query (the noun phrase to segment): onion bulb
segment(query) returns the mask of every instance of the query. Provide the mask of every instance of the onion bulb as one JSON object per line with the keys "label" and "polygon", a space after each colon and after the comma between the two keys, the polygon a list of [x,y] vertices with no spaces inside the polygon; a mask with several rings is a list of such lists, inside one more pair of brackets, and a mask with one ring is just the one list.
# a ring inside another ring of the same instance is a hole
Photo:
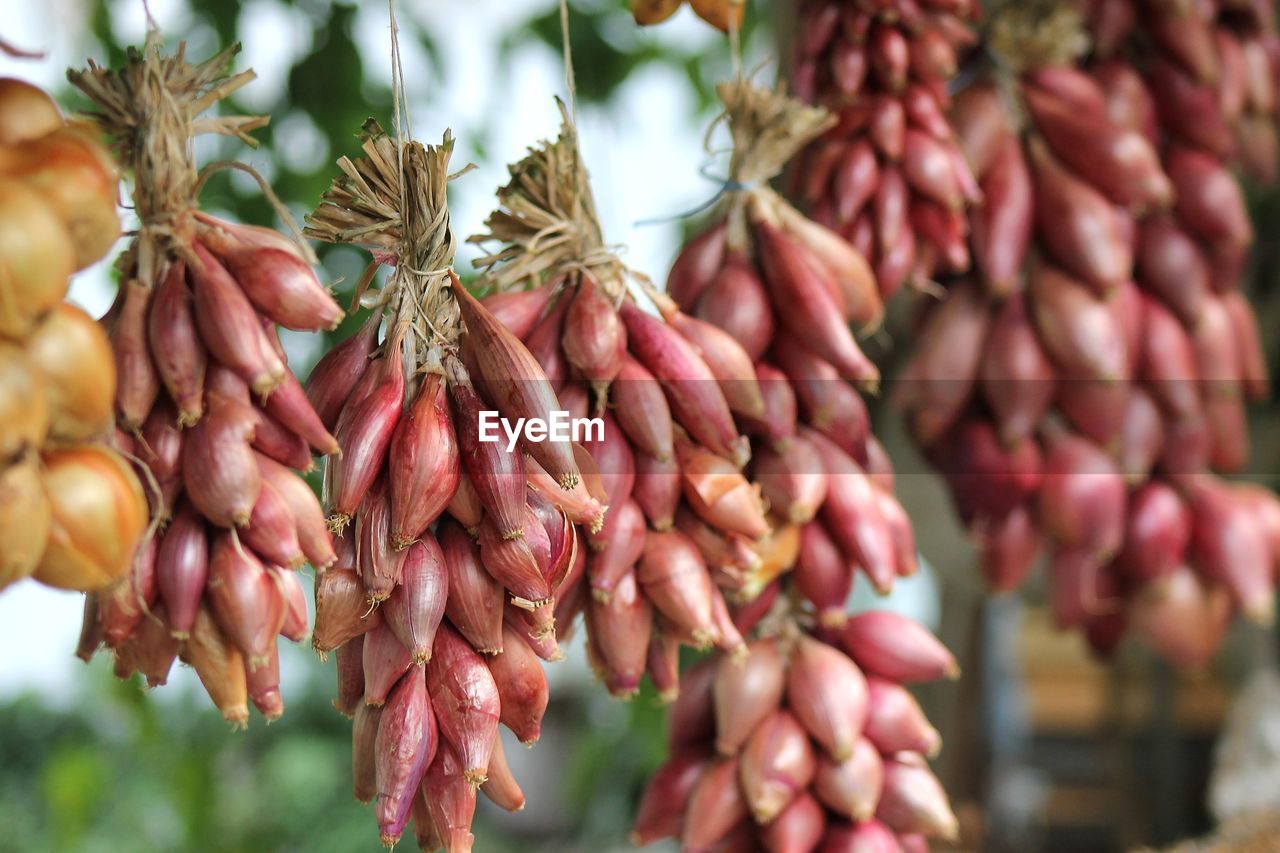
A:
{"label": "onion bulb", "polygon": [[13,78],[0,78],[0,145],[11,146],[46,135],[58,129],[64,122],[60,111],[48,94],[35,85]]}
{"label": "onion bulb", "polygon": [[50,505],[40,478],[39,458],[33,451],[0,472],[0,542],[6,543],[0,550],[0,589],[31,574],[39,561],[49,535],[50,525]]}
{"label": "onion bulb", "polygon": [[22,455],[29,449],[38,449],[43,443],[49,429],[49,412],[46,394],[37,375],[32,369],[23,350],[11,344],[0,342],[0,465],[4,465]]}
{"label": "onion bulb", "polygon": [[0,336],[18,339],[24,338],[41,315],[60,302],[66,294],[70,276],[74,268],[75,251],[70,236],[56,212],[35,190],[15,178],[0,177]]}
{"label": "onion bulb", "polygon": [[52,519],[49,541],[35,573],[37,580],[54,587],[90,591],[103,588],[125,574],[131,567],[135,551],[148,520],[148,506],[140,483],[126,462],[108,447],[84,445],[48,452],[44,456],[44,484],[51,505]]}
{"label": "onion bulb", "polygon": [[68,302],[56,307],[37,328],[27,343],[28,362],[43,380],[49,403],[50,431],[53,437],[70,441],[86,440],[111,426],[116,383],[113,355],[108,337],[100,325],[81,309]]}
{"label": "onion bulb", "polygon": [[118,174],[115,164],[89,124],[69,124],[52,133],[8,149],[0,149],[0,175],[20,179],[37,192],[56,212],[70,235],[75,248],[75,269],[81,269],[100,259],[120,234],[120,224],[116,209],[118,189]]}

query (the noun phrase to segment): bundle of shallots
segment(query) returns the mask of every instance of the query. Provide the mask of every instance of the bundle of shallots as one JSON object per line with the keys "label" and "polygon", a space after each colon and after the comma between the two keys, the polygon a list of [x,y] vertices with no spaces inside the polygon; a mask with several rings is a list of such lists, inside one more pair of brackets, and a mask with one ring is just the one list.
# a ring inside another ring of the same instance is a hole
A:
{"label": "bundle of shallots", "polygon": [[805,0],[799,3],[791,83],[797,96],[830,109],[839,121],[800,155],[791,171],[791,197],[803,202],[815,220],[839,232],[873,263],[881,298],[888,299],[905,281],[922,285],[936,274],[964,272],[970,265],[965,208],[982,198],[977,183],[944,115],[950,104],[949,83],[956,75],[960,57],[978,42],[969,20],[981,11],[972,0],[883,0],[879,2],[843,2],[839,0]]}
{"label": "bundle of shallots", "polygon": [[[518,810],[525,800],[505,761],[497,734],[500,722],[529,745],[538,739],[549,692],[539,658],[555,659],[555,592],[579,558],[575,527],[566,510],[600,518],[604,508],[584,494],[575,448],[565,441],[509,440],[489,423],[549,422],[560,407],[551,383],[525,346],[461,285],[451,269],[455,248],[445,197],[452,137],[435,147],[393,138],[370,120],[362,134],[364,157],[339,161],[342,171],[308,221],[308,233],[320,240],[355,244],[372,250],[376,260],[356,295],[372,311],[361,329],[323,358],[309,378],[306,392],[342,450],[325,464],[325,497],[331,526],[339,535],[337,562],[315,579],[316,625],[311,644],[322,655],[336,649],[339,711],[353,718],[354,794],[362,802],[374,800],[382,842],[394,845],[411,818],[423,850],[469,851],[477,788],[505,809]],[[371,288],[377,262],[395,265],[384,287]]]}
{"label": "bundle of shallots", "polygon": [[[580,613],[586,616],[588,653],[597,675],[615,697],[633,696],[646,671],[665,702],[678,694],[678,653],[681,645],[741,652],[744,640],[729,618],[729,600],[748,600],[795,561],[799,530],[787,517],[767,517],[759,488],[741,474],[750,452],[734,417],[766,418],[766,404],[749,355],[737,341],[713,325],[681,313],[666,301],[665,318],[645,312],[627,287],[646,288],[648,284],[605,246],[573,125],[566,116],[559,139],[539,145],[511,169],[512,181],[498,192],[500,206],[475,242],[499,242],[503,248],[479,261],[494,292],[484,303],[525,343],[541,365],[571,420],[589,424],[581,455],[583,483],[560,500],[587,540],[585,554],[556,592],[555,630],[564,639]],[[555,494],[555,479],[529,458],[525,467],[533,491]]]}
{"label": "bundle of shallots", "polygon": [[1171,3],[1160,0],[1086,0],[1082,4],[1093,43],[1093,58],[1100,62],[1096,70],[1102,82],[1131,83],[1130,57],[1138,58],[1137,69],[1148,85],[1146,110],[1153,108],[1162,130],[1172,142],[1197,148],[1221,160],[1235,161],[1256,181],[1271,183],[1277,178],[1277,118],[1280,113],[1277,85],[1280,80],[1280,37],[1277,33],[1274,4],[1256,1]]}
{"label": "bundle of shallots", "polygon": [[287,365],[276,327],[316,331],[335,326],[343,314],[312,271],[310,251],[269,229],[228,223],[197,210],[198,177],[190,155],[192,137],[211,132],[240,136],[266,119],[230,116],[200,118],[200,113],[253,78],[252,72],[224,76],[235,47],[193,67],[179,56],[163,57],[154,31],[142,51],[132,51],[122,69],[96,67],[70,74],[72,82],[90,97],[134,175],[139,232],[120,262],[123,286],[105,321],[118,380],[115,387],[116,443],[132,456],[149,488],[152,525],[127,575],[89,599],[80,654],[87,659],[102,642],[114,652],[118,677],[141,673],[150,686],[164,684],[176,656],[192,666],[225,719],[243,726],[249,698],[269,722],[282,714],[277,635],[299,642],[309,633],[305,593],[295,570],[308,561],[319,570],[336,560],[318,498],[297,472],[312,469],[312,452],[331,453],[338,448]]}
{"label": "bundle of shallots", "polygon": [[722,329],[741,344],[753,365],[765,404],[763,417],[742,419],[753,442],[753,475],[762,487],[772,513],[801,528],[792,582],[797,593],[816,609],[820,621],[839,625],[856,570],[864,573],[878,592],[889,592],[896,577],[913,574],[917,564],[911,524],[892,492],[893,473],[886,455],[870,431],[867,408],[856,386],[876,388],[880,373],[861,350],[848,324],[865,325],[875,321],[881,306],[873,273],[861,254],[836,233],[802,215],[762,183],[772,178],[799,147],[830,126],[827,112],[742,83],[721,86],[734,147],[729,176],[743,189],[729,192],[709,226],[684,246],[669,275],[668,294],[692,317]]}
{"label": "bundle of shallots", "polygon": [[[1280,503],[1265,490],[1223,482],[1208,471],[1237,471],[1249,455],[1242,396],[1265,391],[1266,380],[1253,313],[1235,288],[1235,275],[1214,275],[1215,266],[1241,263],[1252,234],[1239,189],[1220,163],[1166,136],[1141,77],[1121,62],[1100,63],[1091,77],[1059,50],[1077,43],[1074,16],[1062,9],[1045,19],[1009,11],[994,23],[992,47],[1019,76],[995,86],[977,86],[957,97],[956,130],[984,189],[984,204],[973,213],[973,247],[981,282],[962,281],[922,320],[917,351],[899,387],[916,438],[948,480],[962,519],[979,541],[988,582],[998,590],[1018,586],[1031,569],[1044,539],[1050,544],[1049,597],[1059,626],[1083,628],[1097,651],[1108,654],[1130,625],[1171,661],[1189,667],[1205,662],[1218,647],[1232,605],[1259,622],[1273,618],[1273,563],[1280,554]],[[1026,127],[1013,127],[1006,97],[1015,100]],[[996,303],[1008,279],[1020,285]],[[1010,57],[1037,57],[1037,64],[1024,66]]]}
{"label": "bundle of shallots", "polygon": [[[945,796],[920,754],[934,754],[941,740],[901,682],[957,675],[954,659],[927,631],[901,617],[875,612],[848,617],[844,608],[858,570],[882,593],[917,567],[911,524],[892,493],[892,469],[869,429],[866,407],[851,381],[873,387],[879,377],[846,325],[880,304],[872,272],[858,252],[830,229],[808,220],[764,186],[794,152],[827,127],[827,113],[737,81],[720,87],[734,144],[729,193],[710,226],[684,247],[668,278],[668,292],[684,310],[741,342],[765,403],[763,416],[738,415],[752,443],[751,473],[761,487],[774,523],[798,536],[789,561],[757,597],[731,609],[734,625],[749,640],[745,653],[715,656],[686,673],[671,716],[672,757],[647,788],[633,835],[640,844],[671,835],[691,850],[732,849],[808,850],[820,845],[921,845],[925,836],[954,838],[956,826]],[[659,309],[677,326],[685,316],[669,298],[658,296]]]}
{"label": "bundle of shallots", "polygon": [[888,612],[868,611],[852,617],[842,629],[811,637],[789,622],[766,623],[741,657],[719,655],[698,663],[685,674],[681,694],[670,711],[668,741],[671,754],[646,787],[632,831],[632,841],[643,846],[661,838],[675,838],[689,851],[728,850],[808,851],[813,850],[927,850],[927,838],[956,839],[958,827],[942,787],[924,760],[938,751],[942,740],[903,683],[931,680],[955,674],[954,658],[929,632],[909,620]]}
{"label": "bundle of shallots", "polygon": [[89,123],[67,122],[49,96],[31,83],[0,78],[0,543],[0,589],[29,576],[56,588],[99,590],[127,572],[147,522],[143,488],[125,460],[109,445],[116,374],[106,333],[86,312],[64,300],[72,273],[100,260],[121,232],[116,210],[118,169]]}

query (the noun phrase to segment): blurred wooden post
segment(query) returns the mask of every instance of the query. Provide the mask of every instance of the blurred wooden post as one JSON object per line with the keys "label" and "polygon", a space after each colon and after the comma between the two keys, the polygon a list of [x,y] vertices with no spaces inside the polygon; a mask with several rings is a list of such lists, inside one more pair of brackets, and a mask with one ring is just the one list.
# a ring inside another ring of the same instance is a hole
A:
{"label": "blurred wooden post", "polygon": [[1153,655],[1150,662],[1149,677],[1150,713],[1146,753],[1149,762],[1147,775],[1152,811],[1150,825],[1154,843],[1167,844],[1184,837],[1192,830],[1185,818],[1184,796],[1186,777],[1186,763],[1176,715],[1177,676],[1167,663]]}
{"label": "blurred wooden post", "polygon": [[1116,793],[1111,813],[1115,841],[1122,849],[1129,850],[1147,842],[1147,792],[1140,782],[1141,777],[1135,766],[1136,748],[1131,700],[1141,692],[1135,689],[1134,681],[1138,674],[1131,662],[1116,658],[1111,661],[1107,669],[1107,713],[1103,721],[1099,738],[1108,786]]}
{"label": "blurred wooden post", "polygon": [[958,686],[946,740],[949,757],[944,780],[961,820],[966,848],[988,851],[1018,851],[1027,849],[1035,815],[1026,810],[1036,800],[1032,791],[1026,800],[1009,801],[1000,792],[1015,789],[1031,746],[1019,653],[1019,637],[1023,603],[1017,595],[980,596],[964,611],[969,618],[967,640],[959,649],[964,676]]}
{"label": "blurred wooden post", "polygon": [[985,824],[984,805],[986,799],[988,758],[984,732],[983,683],[986,675],[984,653],[986,643],[984,625],[985,604],[981,596],[970,600],[967,607],[952,605],[944,609],[944,613],[962,615],[965,623],[960,631],[956,625],[948,626],[951,636],[963,637],[963,645],[953,646],[963,675],[956,686],[944,742],[946,759],[942,780],[960,820],[964,841],[982,847],[981,838],[972,838],[973,832],[985,836]]}

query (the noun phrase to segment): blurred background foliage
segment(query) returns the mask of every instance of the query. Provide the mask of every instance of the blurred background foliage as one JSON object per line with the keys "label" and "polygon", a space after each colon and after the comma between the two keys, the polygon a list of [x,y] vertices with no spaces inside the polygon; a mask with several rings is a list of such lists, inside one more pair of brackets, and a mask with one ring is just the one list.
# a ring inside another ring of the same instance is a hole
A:
{"label": "blurred background foliage", "polygon": [[[330,707],[330,678],[313,678],[281,720],[268,728],[255,716],[247,732],[231,732],[198,691],[176,691],[160,700],[143,692],[141,682],[115,680],[105,658],[90,664],[71,707],[53,706],[42,695],[23,694],[0,705],[0,851],[312,851],[316,853],[380,849],[372,809],[353,800],[350,784],[350,723]],[[626,848],[631,811],[644,778],[655,769],[665,752],[660,711],[650,692],[624,705],[613,702],[593,685],[571,684],[557,690],[542,741],[530,752],[508,740],[506,750],[531,800],[527,813],[507,816],[482,798],[475,825],[476,851],[599,851]],[[401,846],[413,848],[411,832]]]}

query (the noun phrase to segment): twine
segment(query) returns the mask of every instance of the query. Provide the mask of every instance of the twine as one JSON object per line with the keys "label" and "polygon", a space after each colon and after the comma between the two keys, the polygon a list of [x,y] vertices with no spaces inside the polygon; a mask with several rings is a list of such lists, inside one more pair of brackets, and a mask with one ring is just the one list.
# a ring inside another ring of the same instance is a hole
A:
{"label": "twine", "polygon": [[571,283],[583,275],[591,275],[608,296],[616,301],[624,297],[626,280],[634,275],[618,257],[616,248],[605,243],[588,174],[581,157],[576,127],[566,103],[555,99],[563,120],[558,138],[532,147],[526,157],[510,167],[511,180],[497,192],[499,206],[484,223],[487,230],[468,239],[472,244],[499,242],[503,247],[475,260],[476,267],[482,269],[484,282],[497,291],[507,291],[563,277]]}
{"label": "twine", "polygon": [[[699,174],[720,184],[713,196],[693,208],[676,214],[639,220],[635,226],[647,226],[692,218],[727,202],[728,240],[734,248],[744,248],[749,242],[746,232],[746,207],[757,202],[767,208],[787,203],[767,186],[801,149],[836,124],[838,118],[824,108],[806,104],[779,91],[754,86],[743,72],[737,28],[731,19],[730,38],[735,78],[719,85],[716,89],[724,107],[712,121],[704,135],[703,146],[709,159],[699,170]],[[714,135],[722,124],[728,127],[731,139],[729,174],[723,178],[709,173],[711,160],[721,154],[713,146]]]}
{"label": "twine", "polygon": [[562,121],[558,137],[532,147],[523,159],[509,167],[510,181],[497,192],[499,207],[485,220],[486,231],[468,238],[473,244],[500,243],[501,248],[477,259],[474,266],[483,271],[483,282],[495,291],[508,291],[557,279],[570,288],[583,276],[590,276],[616,304],[627,296],[626,281],[635,276],[618,257],[616,246],[606,245],[579,143],[575,73],[572,53],[567,0],[559,0],[564,75],[568,104],[556,97]]}
{"label": "twine", "polygon": [[572,123],[576,128],[577,120],[576,80],[572,56],[569,22],[569,12],[567,0],[560,0],[559,7],[562,42],[562,53],[566,90],[570,106],[570,115]]}
{"label": "twine", "polygon": [[728,245],[744,251],[751,243],[747,209],[767,210],[788,203],[767,185],[781,173],[786,164],[805,146],[832,127],[838,119],[823,107],[806,104],[779,91],[754,86],[746,77],[719,84],[717,91],[725,108],[708,130],[708,146],[711,133],[722,123],[727,124],[732,144],[728,179],[745,189],[723,192]]}
{"label": "twine", "polygon": [[1041,67],[1071,64],[1090,50],[1090,40],[1079,12],[1059,0],[1006,0],[1003,5],[992,13],[988,36],[985,42],[987,51],[999,71],[1012,79],[1026,71]]}
{"label": "twine", "polygon": [[753,86],[745,77],[717,85],[717,92],[724,105],[722,120],[727,123],[733,144],[729,170],[730,178],[740,183],[761,185],[766,184],[781,173],[787,162],[806,145],[836,124],[837,118],[824,108],[807,104],[787,96],[783,92]]}
{"label": "twine", "polygon": [[[394,261],[394,271],[375,303],[390,307],[392,322],[410,321],[413,336],[431,346],[454,347],[461,329],[456,303],[448,291],[450,271],[456,247],[447,209],[446,184],[450,177],[447,169],[454,142],[447,130],[440,145],[426,146],[412,140],[405,142],[393,139],[372,119],[366,122],[361,133],[363,156],[355,160],[345,156],[337,162],[341,173],[325,192],[317,209],[307,217],[306,235],[317,240],[361,246]],[[370,300],[373,272],[367,269],[355,296],[360,305]]]}
{"label": "twine", "polygon": [[719,187],[711,197],[688,210],[674,214],[638,220],[632,224],[636,227],[643,227],[669,223],[692,218],[715,207],[728,193],[750,192],[756,189],[758,185],[754,183],[745,183],[729,178],[716,176],[709,173],[710,164],[704,164],[699,170],[699,175],[711,181],[718,183]]}
{"label": "twine", "polygon": [[[734,78],[739,80],[743,79],[743,70],[741,36],[738,24],[739,18],[737,14],[730,13],[728,21],[728,34],[730,49],[730,57]],[[730,6],[742,5],[746,0],[730,0]]]}
{"label": "twine", "polygon": [[[456,350],[463,326],[451,288],[458,285],[451,273],[456,247],[447,204],[447,183],[473,167],[469,165],[453,175],[447,169],[455,140],[447,129],[440,145],[424,145],[413,140],[394,0],[388,0],[392,67],[393,127],[390,135],[373,119],[366,120],[360,135],[363,157],[342,157],[337,164],[341,172],[322,197],[318,208],[306,218],[305,235],[324,242],[352,244],[371,250],[375,257],[357,284],[351,304],[388,312],[391,329],[407,331],[405,335],[387,334],[388,342],[400,339],[410,390],[420,372],[437,368],[442,352]],[[394,270],[380,291],[373,288],[376,269],[382,263],[390,263]]]}

